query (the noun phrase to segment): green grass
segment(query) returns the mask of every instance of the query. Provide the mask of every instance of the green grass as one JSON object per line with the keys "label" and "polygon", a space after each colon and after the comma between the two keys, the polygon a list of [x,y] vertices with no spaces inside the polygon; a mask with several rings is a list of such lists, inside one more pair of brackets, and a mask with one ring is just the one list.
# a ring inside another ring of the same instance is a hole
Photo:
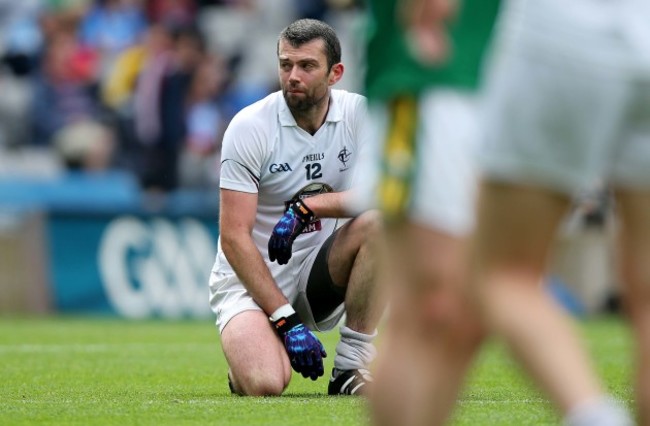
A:
{"label": "green grass", "polygon": [[[211,321],[132,321],[87,317],[50,317],[46,318],[0,318],[0,423],[4,425],[278,425],[362,425],[367,423],[366,407],[362,399],[325,396],[325,379],[314,382],[295,376],[286,394],[279,398],[250,398],[234,397],[229,394],[226,378],[227,367],[220,349],[216,330]],[[559,423],[550,406],[528,382],[499,346],[492,344],[483,350],[470,376],[467,390],[460,401],[454,425],[552,425]],[[597,361],[598,369],[612,393],[630,405],[632,396],[630,386],[630,335],[619,320],[610,318],[586,322],[580,326]],[[333,355],[337,333],[320,334],[329,353]],[[326,371],[333,365],[331,356],[326,359]]]}

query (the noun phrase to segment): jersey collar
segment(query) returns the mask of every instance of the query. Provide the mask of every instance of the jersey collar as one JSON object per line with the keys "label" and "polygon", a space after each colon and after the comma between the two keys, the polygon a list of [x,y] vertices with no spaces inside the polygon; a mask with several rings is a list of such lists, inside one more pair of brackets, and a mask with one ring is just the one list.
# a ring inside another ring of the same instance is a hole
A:
{"label": "jersey collar", "polygon": [[[336,90],[330,90],[330,106],[325,121],[328,122],[337,122],[342,120],[342,113],[340,105],[340,100]],[[279,112],[279,121],[282,126],[298,126],[286,103],[281,91],[278,94],[281,100]]]}

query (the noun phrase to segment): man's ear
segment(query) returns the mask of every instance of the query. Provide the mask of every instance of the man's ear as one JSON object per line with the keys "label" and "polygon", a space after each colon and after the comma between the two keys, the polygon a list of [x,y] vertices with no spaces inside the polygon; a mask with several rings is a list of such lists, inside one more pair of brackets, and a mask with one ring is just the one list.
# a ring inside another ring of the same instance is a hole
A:
{"label": "man's ear", "polygon": [[329,78],[328,82],[330,86],[336,84],[342,77],[344,72],[344,68],[343,64],[339,62],[339,63],[333,65],[329,73]]}

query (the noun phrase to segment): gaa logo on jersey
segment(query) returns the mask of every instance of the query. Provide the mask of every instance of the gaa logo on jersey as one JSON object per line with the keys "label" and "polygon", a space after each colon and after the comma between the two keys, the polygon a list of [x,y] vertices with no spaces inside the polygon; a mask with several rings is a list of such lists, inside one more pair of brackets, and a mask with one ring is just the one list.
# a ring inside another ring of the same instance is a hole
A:
{"label": "gaa logo on jersey", "polygon": [[285,172],[292,171],[292,169],[288,163],[278,164],[274,163],[270,165],[269,170],[270,173]]}
{"label": "gaa logo on jersey", "polygon": [[[324,183],[319,183],[310,183],[301,189],[289,200],[285,202],[285,211],[288,209],[289,205],[296,201],[311,197],[318,194],[334,192],[333,188],[329,185]],[[314,219],[306,226],[302,232],[303,234],[313,232],[320,231],[322,227],[320,219]]]}

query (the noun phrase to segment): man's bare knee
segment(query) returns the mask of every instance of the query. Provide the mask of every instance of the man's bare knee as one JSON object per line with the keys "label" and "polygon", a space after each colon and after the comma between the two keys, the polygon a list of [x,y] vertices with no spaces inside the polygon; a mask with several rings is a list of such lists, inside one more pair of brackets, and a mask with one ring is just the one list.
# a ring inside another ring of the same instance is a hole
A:
{"label": "man's bare knee", "polygon": [[229,376],[236,392],[241,395],[254,396],[273,396],[280,395],[289,383],[291,376],[291,372],[284,348],[269,325],[266,315],[259,311],[243,311],[231,319],[222,332],[222,347],[230,368]]}
{"label": "man's bare knee", "polygon": [[241,395],[246,396],[280,396],[288,384],[281,375],[276,372],[263,372],[250,370],[236,375],[232,374],[232,381],[236,392]]}
{"label": "man's bare knee", "polygon": [[363,213],[357,217],[351,222],[350,231],[363,236],[364,241],[376,236],[380,232],[382,224],[381,216],[378,211],[371,210]]}

